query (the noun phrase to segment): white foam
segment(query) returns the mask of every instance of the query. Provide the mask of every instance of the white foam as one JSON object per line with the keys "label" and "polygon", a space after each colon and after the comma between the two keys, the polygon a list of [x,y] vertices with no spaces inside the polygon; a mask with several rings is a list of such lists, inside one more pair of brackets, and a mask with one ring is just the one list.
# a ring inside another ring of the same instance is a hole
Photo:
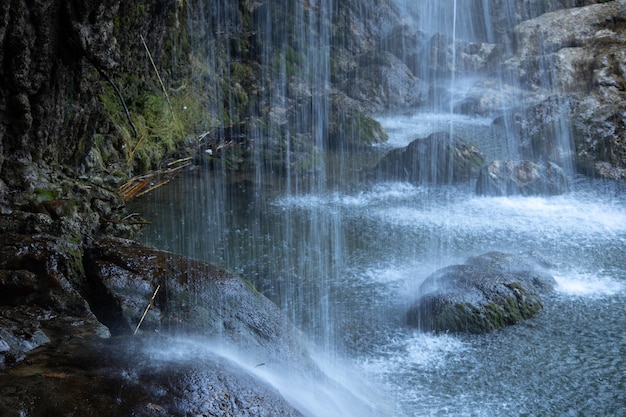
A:
{"label": "white foam", "polygon": [[577,273],[576,272],[560,275],[554,275],[554,278],[557,283],[556,291],[566,295],[580,297],[598,297],[611,296],[619,293],[625,291],[625,284],[610,276],[597,275],[588,273]]}
{"label": "white foam", "polygon": [[626,208],[607,203],[578,200],[572,195],[560,197],[493,197],[487,198],[471,197],[464,200],[437,202],[425,207],[406,203],[400,206],[384,208],[376,211],[376,215],[388,223],[404,227],[425,228],[446,228],[451,231],[468,232],[481,232],[507,231],[513,233],[537,235],[543,237],[565,238],[569,236],[592,236],[596,238],[614,238],[616,234],[626,233]]}
{"label": "white foam", "polygon": [[366,359],[362,361],[362,367],[370,374],[381,376],[407,372],[407,367],[416,367],[424,369],[438,369],[461,359],[462,353],[472,349],[469,344],[452,335],[446,334],[438,335],[416,331],[412,334],[392,341],[388,345],[383,347],[376,357]]}
{"label": "white foam", "polygon": [[471,139],[473,131],[479,131],[485,133],[491,128],[492,122],[491,118],[474,117],[460,114],[434,113],[420,112],[409,116],[403,115],[381,116],[376,118],[388,134],[389,140],[381,146],[390,147],[404,147],[417,138],[424,138],[435,132],[442,131],[449,131],[452,125],[456,131],[463,131],[466,138]]}

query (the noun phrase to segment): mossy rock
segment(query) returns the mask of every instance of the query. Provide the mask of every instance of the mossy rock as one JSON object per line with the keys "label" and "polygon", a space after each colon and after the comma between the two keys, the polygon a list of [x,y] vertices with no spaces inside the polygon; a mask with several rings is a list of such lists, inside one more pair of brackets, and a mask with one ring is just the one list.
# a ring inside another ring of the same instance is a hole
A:
{"label": "mossy rock", "polygon": [[542,295],[549,293],[554,288],[555,280],[542,267],[529,256],[516,256],[498,252],[491,252],[467,260],[464,265],[454,265],[438,270],[426,279],[419,289],[419,297],[409,310],[407,316],[408,323],[425,331],[469,333],[484,333],[506,326],[516,324],[537,314],[543,307]]}

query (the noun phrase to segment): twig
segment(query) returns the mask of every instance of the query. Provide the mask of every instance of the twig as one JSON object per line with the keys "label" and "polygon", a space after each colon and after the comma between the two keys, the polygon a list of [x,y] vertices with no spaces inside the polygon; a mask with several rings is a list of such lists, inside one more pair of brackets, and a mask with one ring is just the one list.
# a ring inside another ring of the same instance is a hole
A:
{"label": "twig", "polygon": [[152,181],[152,178],[146,178],[140,182],[135,185],[134,185],[127,191],[123,193],[123,195],[124,201],[128,201],[132,199],[143,189]]}
{"label": "twig", "polygon": [[169,167],[171,167],[173,165],[183,162],[187,162],[192,160],[192,157],[184,157],[186,158],[181,158],[174,161],[169,162],[167,165]]}
{"label": "twig", "polygon": [[150,301],[143,314],[134,332],[134,335],[136,335],[149,310],[154,304],[155,299],[158,292],[160,288],[160,284],[159,284],[156,289],[150,300]]}
{"label": "twig", "polygon": [[169,183],[171,179],[167,179],[148,188],[134,195],[136,196],[133,197],[140,197],[160,187]]}
{"label": "twig", "polygon": [[175,114],[168,94],[158,70],[154,61],[152,57],[151,53],[143,36],[140,33],[140,38],[143,44],[148,56],[154,70],[162,88],[164,94],[167,102],[171,111],[173,120],[176,121]]}

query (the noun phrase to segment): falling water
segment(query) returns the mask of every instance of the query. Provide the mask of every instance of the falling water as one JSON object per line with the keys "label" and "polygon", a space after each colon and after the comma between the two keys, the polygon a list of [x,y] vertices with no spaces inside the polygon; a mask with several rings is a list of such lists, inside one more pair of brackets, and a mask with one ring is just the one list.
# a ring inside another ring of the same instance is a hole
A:
{"label": "falling water", "polygon": [[[328,148],[328,125],[331,111],[332,23],[337,4],[330,0],[277,0],[254,4],[253,22],[240,22],[236,1],[193,1],[188,11],[196,32],[196,81],[209,84],[207,123],[212,127],[246,122],[246,133],[254,144],[254,170],[243,176],[217,169],[179,178],[138,203],[153,223],[146,234],[146,241],[159,247],[217,263],[253,282],[268,297],[308,336],[313,350],[320,353],[320,366],[338,379],[367,380],[388,400],[377,415],[404,416],[442,415],[469,416],[543,415],[620,415],[624,410],[626,340],[621,329],[626,302],[626,262],[620,255],[626,241],[626,200],[607,183],[574,177],[569,165],[570,139],[567,103],[559,95],[548,59],[541,61],[540,87],[549,94],[543,108],[554,118],[549,130],[555,146],[545,155],[568,167],[574,191],[561,197],[477,198],[470,185],[418,186],[405,183],[364,181],[360,173],[386,152],[434,132],[448,130],[480,145],[489,159],[522,157],[525,134],[518,129],[516,103],[526,102],[523,80],[504,65],[481,71],[462,69],[461,48],[471,44],[488,51],[495,42],[510,49],[501,28],[519,23],[514,1],[397,0],[397,7],[424,36],[424,41],[404,55],[428,57],[414,64],[415,75],[429,85],[430,95],[421,107],[378,116],[391,139],[371,152],[332,153]],[[552,260],[559,287],[543,313],[525,323],[485,336],[431,335],[407,328],[403,320],[420,284],[433,270],[490,250],[535,251]],[[251,54],[262,63],[257,75],[261,88],[244,96],[237,85],[224,86]],[[499,104],[481,114],[463,110],[472,90],[492,88]],[[310,169],[304,173],[297,168],[301,143],[314,144]],[[267,377],[289,398],[289,382],[273,374]],[[336,409],[357,411],[358,394]],[[245,50],[235,39],[251,37],[252,50]],[[242,106],[247,106],[252,120],[237,120]],[[279,127],[280,135],[262,122],[269,119]],[[307,408],[308,415],[326,416],[325,411]],[[442,53],[418,54],[426,46]],[[281,146],[272,147],[279,136]]]}

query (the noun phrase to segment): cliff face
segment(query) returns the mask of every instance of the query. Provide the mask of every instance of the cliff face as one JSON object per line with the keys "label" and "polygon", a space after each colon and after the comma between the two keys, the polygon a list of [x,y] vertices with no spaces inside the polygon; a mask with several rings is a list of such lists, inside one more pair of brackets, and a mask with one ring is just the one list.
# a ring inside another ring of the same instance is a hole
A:
{"label": "cliff face", "polygon": [[[148,8],[141,16],[129,14],[125,2],[107,0],[92,2],[54,0],[30,2],[11,0],[0,5],[0,204],[5,212],[10,212],[16,192],[30,192],[50,180],[49,169],[56,173],[75,171],[91,151],[98,133],[109,130],[102,103],[103,85],[117,74],[128,70],[141,79],[145,70],[134,57],[139,52],[130,48],[126,42],[134,33],[119,33],[125,29],[124,25],[156,25],[165,12],[150,14]],[[133,3],[138,8],[143,6]]]}
{"label": "cliff face", "polygon": [[30,2],[10,0],[0,5],[0,113],[2,120],[0,127],[0,188],[23,189],[33,186],[28,179],[34,179],[36,167],[42,165],[76,165],[84,156],[91,145],[94,131],[99,119],[97,96],[99,87],[97,72],[86,56],[103,66],[101,48],[108,47],[108,38],[112,35],[110,15],[108,22],[99,15],[114,12],[115,6],[92,10],[78,9],[72,2],[58,1]]}

